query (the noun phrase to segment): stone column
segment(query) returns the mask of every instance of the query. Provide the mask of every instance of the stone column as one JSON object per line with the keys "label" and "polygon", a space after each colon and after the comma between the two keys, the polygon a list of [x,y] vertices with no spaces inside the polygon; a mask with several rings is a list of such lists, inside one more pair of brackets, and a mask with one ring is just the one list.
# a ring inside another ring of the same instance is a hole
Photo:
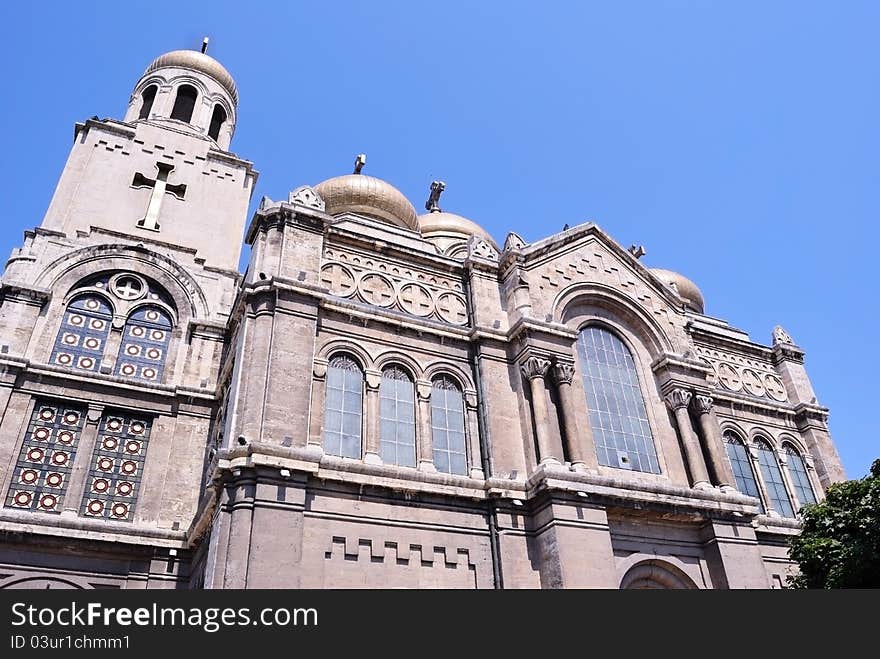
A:
{"label": "stone column", "polygon": [[92,466],[94,449],[98,438],[98,426],[104,410],[104,404],[89,404],[84,422],[77,444],[73,467],[71,471],[64,500],[62,515],[73,516],[78,516],[84,492],[88,486],[88,476]]}
{"label": "stone column", "polygon": [[591,427],[581,430],[577,421],[575,395],[572,385],[575,369],[572,363],[558,362],[553,365],[554,379],[557,385],[562,412],[566,446],[573,470],[578,471],[586,470],[585,452],[583,444],[587,443],[590,449],[594,448],[593,436]]}
{"label": "stone column", "polygon": [[418,458],[418,470],[433,472],[436,471],[433,461],[432,429],[431,422],[431,396],[432,386],[430,382],[424,381],[416,381],[417,405],[417,424],[418,434],[417,438]]}
{"label": "stone column", "polygon": [[687,409],[692,397],[692,392],[681,388],[676,388],[669,392],[665,398],[666,403],[673,412],[675,416],[683,446],[685,457],[692,481],[692,487],[699,489],[703,489],[711,487],[698,438],[693,430]]}
{"label": "stone column", "polygon": [[482,458],[479,437],[478,406],[476,392],[469,391],[464,393],[464,397],[466,417],[466,423],[468,431],[470,461],[469,474],[471,478],[484,480],[485,476],[482,466]]}
{"label": "stone column", "polygon": [[381,382],[381,372],[377,371],[367,370],[365,374],[366,394],[366,419],[364,425],[365,438],[364,447],[364,462],[370,464],[383,464],[379,455],[380,435],[380,413],[379,390]]}
{"label": "stone column", "polygon": [[548,413],[544,380],[546,374],[550,366],[550,361],[540,357],[532,357],[528,358],[521,366],[522,372],[529,382],[532,399],[532,409],[540,464],[560,464],[560,458],[553,455],[552,441],[547,423]]}
{"label": "stone column", "polygon": [[693,399],[694,405],[697,411],[702,442],[709,456],[710,468],[714,475],[716,484],[724,490],[735,490],[735,484],[731,468],[724,449],[719,426],[717,419],[712,412],[713,406],[713,400],[710,396],[696,395]]}
{"label": "stone column", "polygon": [[326,386],[327,360],[315,358],[313,368],[313,374],[307,446],[322,448],[323,444],[322,432]]}

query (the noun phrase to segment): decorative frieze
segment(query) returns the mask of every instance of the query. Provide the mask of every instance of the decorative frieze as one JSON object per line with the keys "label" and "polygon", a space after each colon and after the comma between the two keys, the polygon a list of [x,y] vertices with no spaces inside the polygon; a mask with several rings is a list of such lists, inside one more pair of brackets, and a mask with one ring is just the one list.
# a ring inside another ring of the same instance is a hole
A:
{"label": "decorative frieze", "polygon": [[468,325],[467,305],[461,280],[428,272],[335,248],[327,248],[324,254],[324,262],[321,269],[321,281],[333,295],[356,300],[382,308],[400,311],[413,316],[432,319],[459,326]]}
{"label": "decorative frieze", "polygon": [[713,348],[697,345],[696,350],[699,359],[711,368],[710,383],[719,389],[742,393],[759,398],[765,398],[778,402],[786,402],[789,397],[782,380],[776,373],[770,362]]}

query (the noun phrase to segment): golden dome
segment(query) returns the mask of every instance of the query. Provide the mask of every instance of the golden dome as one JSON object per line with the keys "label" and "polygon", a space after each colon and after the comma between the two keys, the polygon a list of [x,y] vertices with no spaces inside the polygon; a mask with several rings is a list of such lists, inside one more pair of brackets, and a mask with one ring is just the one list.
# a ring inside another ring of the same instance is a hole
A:
{"label": "golden dome", "polygon": [[415,208],[401,192],[385,181],[362,174],[350,174],[329,179],[315,186],[315,191],[325,200],[327,214],[337,215],[347,212],[362,214],[386,223],[418,231],[419,224]]}
{"label": "golden dome", "polygon": [[232,98],[233,102],[237,105],[238,99],[237,89],[234,80],[227,70],[215,59],[201,52],[192,50],[177,50],[160,55],[149,65],[144,74],[145,75],[162,68],[175,67],[193,69],[211,77],[224,87]]}
{"label": "golden dome", "polygon": [[685,302],[685,306],[699,313],[704,313],[704,299],[700,290],[694,282],[680,274],[672,271],[658,268],[651,268],[649,271],[664,283],[671,286]]}
{"label": "golden dome", "polygon": [[433,237],[460,237],[466,240],[471,236],[475,235],[485,240],[499,252],[501,252],[491,235],[475,222],[459,215],[443,211],[436,211],[421,215],[418,219],[423,237],[429,239]]}

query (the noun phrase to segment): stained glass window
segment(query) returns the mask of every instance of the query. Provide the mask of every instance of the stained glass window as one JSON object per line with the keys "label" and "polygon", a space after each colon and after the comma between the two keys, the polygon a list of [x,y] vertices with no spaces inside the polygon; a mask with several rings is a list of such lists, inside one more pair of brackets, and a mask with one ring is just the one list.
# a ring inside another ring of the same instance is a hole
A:
{"label": "stained glass window", "polygon": [[603,465],[651,473],[660,473],[660,468],[634,361],[630,351],[617,336],[600,327],[587,327],[580,332],[577,343],[582,376],[599,463]]}
{"label": "stained glass window", "polygon": [[415,443],[415,412],[413,383],[407,374],[397,366],[384,369],[379,391],[380,405],[380,456],[385,463],[412,467],[416,466]]}
{"label": "stained glass window", "polygon": [[172,325],[172,321],[167,312],[156,306],[138,307],[128,318],[123,331],[123,337],[116,363],[116,374],[136,379],[161,382],[168,351]]}
{"label": "stained glass window", "polygon": [[324,453],[344,457],[361,458],[363,374],[357,363],[349,357],[344,355],[335,357],[329,362],[326,379],[324,424],[323,437]]}
{"label": "stained glass window", "polygon": [[80,515],[90,517],[99,517],[124,521],[131,521],[139,492],[151,426],[150,419],[127,413],[105,412],[100,421],[98,435],[91,459],[89,474],[81,505]]}
{"label": "stained glass window", "polygon": [[6,500],[6,506],[60,514],[68,485],[76,452],[84,422],[85,410],[78,406],[38,400],[34,408],[19,454]]}
{"label": "stained glass window", "polygon": [[780,468],[774,452],[770,445],[763,441],[757,441],[756,446],[761,473],[767,490],[768,499],[771,507],[783,517],[794,517],[794,512],[785,486]]}
{"label": "stained glass window", "polygon": [[811,485],[804,461],[799,452],[790,444],[786,444],[784,448],[787,458],[787,467],[799,506],[816,503],[816,499]]}
{"label": "stained glass window", "polygon": [[736,435],[728,431],[724,433],[725,446],[735,479],[737,488],[741,493],[758,499],[760,511],[764,512],[764,507],[746,445]]}
{"label": "stained glass window", "polygon": [[431,418],[434,467],[439,471],[452,474],[467,475],[466,437],[465,428],[463,395],[457,384],[450,378],[443,376],[432,381],[431,406]]}
{"label": "stained glass window", "polygon": [[112,307],[100,294],[86,293],[77,297],[70,303],[65,311],[50,359],[50,363],[81,370],[95,372],[99,370],[112,320]]}

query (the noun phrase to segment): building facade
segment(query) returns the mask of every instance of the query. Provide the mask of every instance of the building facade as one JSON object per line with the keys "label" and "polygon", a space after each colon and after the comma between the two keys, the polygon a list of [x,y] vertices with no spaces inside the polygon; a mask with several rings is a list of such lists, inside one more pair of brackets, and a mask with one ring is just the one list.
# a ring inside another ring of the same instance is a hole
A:
{"label": "building facade", "polygon": [[[7,260],[0,290],[0,588],[650,588],[780,588],[791,566],[785,544],[798,529],[796,511],[845,475],[805,369],[803,352],[779,326],[766,347],[724,321],[707,315],[699,288],[680,274],[643,265],[639,248],[624,249],[592,222],[528,243],[512,232],[501,245],[476,223],[441,208],[442,181],[434,183],[423,215],[391,184],[363,173],[359,156],[354,173],[295,188],[283,202],[264,198],[245,227],[257,171],[229,150],[238,117],[235,80],[216,60],[198,51],[175,51],[156,58],[136,84],[123,120],[91,119],[76,126],[73,146],[45,217]],[[242,234],[251,251],[245,274],[238,270]]]}

